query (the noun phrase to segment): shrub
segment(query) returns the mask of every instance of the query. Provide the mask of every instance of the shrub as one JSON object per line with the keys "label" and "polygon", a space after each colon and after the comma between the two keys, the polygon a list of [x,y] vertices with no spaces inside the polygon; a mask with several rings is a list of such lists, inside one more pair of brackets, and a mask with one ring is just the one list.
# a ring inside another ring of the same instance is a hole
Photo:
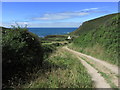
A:
{"label": "shrub", "polygon": [[52,44],[49,45],[45,44],[47,45],[43,45],[44,55],[45,60],[47,57],[48,59],[48,57],[52,52],[56,50],[56,46]]}
{"label": "shrub", "polygon": [[39,37],[35,35],[34,34],[29,32],[26,28],[15,27],[11,29],[3,29],[2,32],[2,59],[3,79],[3,84],[8,83],[8,80],[12,79],[11,78],[16,76],[16,74],[19,78],[23,76],[24,78],[25,73],[30,72],[32,72],[34,68],[42,65],[43,57],[43,52],[40,41]]}

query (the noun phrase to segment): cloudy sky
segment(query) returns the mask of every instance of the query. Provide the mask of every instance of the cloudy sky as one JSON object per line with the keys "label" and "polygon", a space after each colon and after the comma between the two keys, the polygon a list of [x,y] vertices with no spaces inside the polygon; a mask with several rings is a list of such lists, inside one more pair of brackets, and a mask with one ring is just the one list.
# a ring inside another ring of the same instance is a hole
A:
{"label": "cloudy sky", "polygon": [[29,24],[27,25],[30,27],[78,27],[85,21],[92,19],[109,14],[116,13],[118,12],[118,3],[116,2],[3,2],[2,5],[2,20],[3,26],[8,27],[9,27],[15,23],[16,22],[21,25]]}

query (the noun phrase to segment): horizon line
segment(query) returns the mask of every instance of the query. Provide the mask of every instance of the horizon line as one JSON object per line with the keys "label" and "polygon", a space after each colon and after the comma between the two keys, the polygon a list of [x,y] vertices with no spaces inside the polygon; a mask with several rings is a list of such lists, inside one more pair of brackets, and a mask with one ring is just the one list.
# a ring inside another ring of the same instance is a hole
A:
{"label": "horizon line", "polygon": [[[29,28],[80,28],[78,27],[26,27]],[[13,27],[1,26],[0,27],[11,28]],[[23,26],[23,28],[24,28],[24,27]]]}
{"label": "horizon line", "polygon": [[77,27],[26,27],[29,28],[79,28]]}

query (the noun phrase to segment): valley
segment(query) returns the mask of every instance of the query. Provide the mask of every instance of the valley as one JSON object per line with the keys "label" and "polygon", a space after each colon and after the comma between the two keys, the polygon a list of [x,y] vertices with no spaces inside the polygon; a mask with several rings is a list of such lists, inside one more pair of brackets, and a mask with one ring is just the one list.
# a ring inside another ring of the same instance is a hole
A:
{"label": "valley", "polygon": [[[119,87],[119,81],[118,81],[120,76],[119,73],[119,57],[118,57],[120,53],[119,50],[119,35],[120,13],[115,13],[98,18],[88,21],[84,22],[77,30],[68,34],[62,35],[49,35],[43,38],[37,36],[36,34],[29,32],[27,28],[22,28],[19,26],[15,27],[11,29],[6,28],[2,28],[2,33],[3,39],[2,37],[3,57],[3,83],[3,88],[59,88],[91,88],[89,89],[96,88],[109,88],[118,89]],[[16,68],[12,69],[14,68],[12,67],[18,67]]]}

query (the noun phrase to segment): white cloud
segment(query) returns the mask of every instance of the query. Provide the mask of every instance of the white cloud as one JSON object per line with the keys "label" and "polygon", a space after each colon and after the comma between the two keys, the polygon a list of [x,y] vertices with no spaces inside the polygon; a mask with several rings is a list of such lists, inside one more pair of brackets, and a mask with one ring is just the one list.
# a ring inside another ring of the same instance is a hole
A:
{"label": "white cloud", "polygon": [[2,26],[2,22],[0,22],[0,26]]}
{"label": "white cloud", "polygon": [[50,23],[29,23],[28,27],[78,27],[82,24],[79,22],[54,22]]}
{"label": "white cloud", "polygon": [[[18,24],[19,26],[23,27],[27,25],[29,25],[29,23],[27,22],[2,22],[2,26],[5,27],[11,27],[12,25],[15,26]],[[0,24],[1,26],[1,22]]]}
{"label": "white cloud", "polygon": [[89,8],[87,9],[83,9],[83,11],[88,11],[93,10],[97,10],[99,8]]}
{"label": "white cloud", "polygon": [[18,24],[18,25],[23,26],[28,25],[28,22],[15,22],[11,23],[11,25],[15,25],[14,26]]}
{"label": "white cloud", "polygon": [[15,22],[19,25],[23,25],[28,24],[28,22]]}
{"label": "white cloud", "polygon": [[[78,27],[82,24],[79,22],[50,22],[52,23],[48,22],[50,23],[47,22],[41,23],[29,22],[28,25],[28,27]],[[5,23],[5,22],[1,25],[4,27],[11,27],[11,25],[17,25],[14,23]],[[19,25],[24,27],[25,25],[26,24],[23,24],[27,22],[17,22]]]}
{"label": "white cloud", "polygon": [[98,8],[87,8],[89,9],[84,9],[80,12],[85,12],[90,14],[97,13],[108,13],[110,11],[105,10],[101,10]]}
{"label": "white cloud", "polygon": [[80,16],[88,15],[90,13],[82,12],[63,12],[61,13],[56,13],[44,14],[43,16],[39,17],[33,18],[33,20],[60,20],[67,19]]}
{"label": "white cloud", "polygon": [[32,18],[32,20],[41,20],[45,21],[50,20],[60,20],[69,19],[77,17],[85,16],[93,13],[104,13],[108,11],[103,11],[102,9],[102,11],[98,9],[100,8],[88,8],[86,9],[85,9],[78,11],[67,12],[53,13],[46,13],[41,16]]}

